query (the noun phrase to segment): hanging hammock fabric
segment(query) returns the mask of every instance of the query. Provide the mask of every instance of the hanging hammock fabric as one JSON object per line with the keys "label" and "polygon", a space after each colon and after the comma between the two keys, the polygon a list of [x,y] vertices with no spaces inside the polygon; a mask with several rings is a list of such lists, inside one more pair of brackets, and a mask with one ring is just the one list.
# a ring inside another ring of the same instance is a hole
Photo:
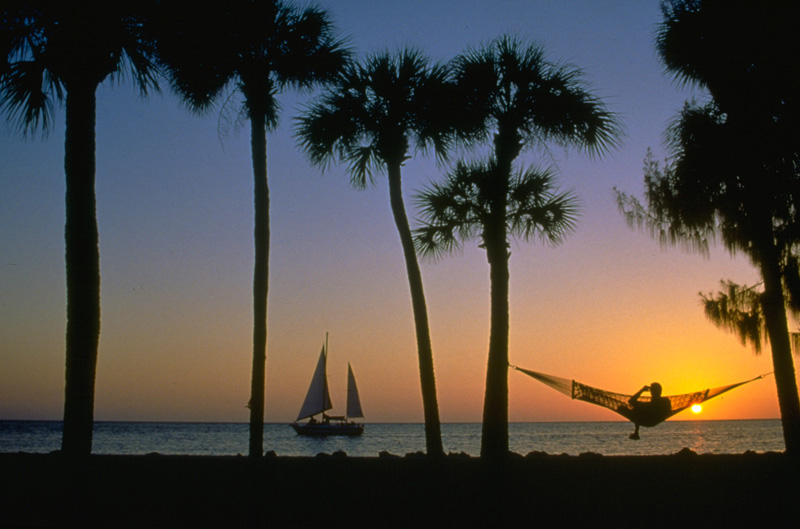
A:
{"label": "hanging hammock fabric", "polygon": [[[767,377],[769,373],[742,382],[680,395],[666,396],[670,403],[670,409],[656,417],[648,413],[644,414],[640,413],[640,408],[634,406],[629,402],[632,396],[603,390],[583,384],[574,380],[549,375],[509,365],[514,369],[535,379],[575,400],[580,400],[605,407],[621,415],[635,424],[648,427],[655,426],[663,421],[695,404],[703,402],[735,388],[762,378]],[[650,402],[650,396],[640,396],[637,402],[644,403]]]}

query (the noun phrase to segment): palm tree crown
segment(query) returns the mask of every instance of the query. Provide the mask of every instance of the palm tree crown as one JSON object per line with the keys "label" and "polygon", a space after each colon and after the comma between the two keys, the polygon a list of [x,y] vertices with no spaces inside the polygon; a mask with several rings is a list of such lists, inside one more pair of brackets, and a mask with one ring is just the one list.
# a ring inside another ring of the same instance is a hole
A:
{"label": "palm tree crown", "polygon": [[556,64],[548,61],[542,48],[505,34],[483,48],[470,50],[453,60],[454,76],[462,108],[467,108],[476,122],[469,130],[474,131],[476,126],[484,132],[478,141],[493,141],[499,164],[514,159],[524,149],[540,147],[551,141],[566,146],[576,146],[598,154],[615,146],[620,133],[618,119],[590,89],[583,79],[581,70],[569,64]]}
{"label": "palm tree crown", "polygon": [[364,187],[373,180],[373,172],[385,170],[387,164],[400,165],[409,157],[409,149],[413,147],[424,150],[431,145],[438,156],[446,156],[450,145],[448,133],[449,122],[445,117],[448,107],[448,71],[443,65],[430,63],[420,51],[406,49],[395,55],[382,53],[370,56],[362,63],[351,63],[334,79],[325,95],[308,109],[298,121],[297,132],[301,146],[314,164],[324,166],[336,158],[348,164],[352,184],[357,187]]}
{"label": "palm tree crown", "polygon": [[[478,240],[483,248],[486,244],[484,227],[491,222],[493,202],[490,198],[495,169],[488,163],[472,163],[458,162],[454,170],[449,173],[444,183],[434,183],[417,196],[418,205],[421,212],[422,227],[417,230],[415,241],[419,252],[426,257],[436,257],[459,248],[463,240]],[[559,244],[575,227],[577,216],[577,197],[571,192],[558,192],[555,186],[555,173],[549,170],[539,170],[533,167],[513,173],[509,181],[509,190],[505,216],[507,233],[526,241],[536,238],[551,244]]]}
{"label": "palm tree crown", "polygon": [[277,125],[280,107],[275,95],[288,88],[308,89],[333,78],[350,55],[344,41],[338,37],[327,13],[313,6],[300,9],[284,2],[268,0],[236,0],[211,4],[200,9],[190,0],[162,0],[159,21],[156,27],[160,56],[171,84],[192,110],[205,111],[226,95],[231,86],[243,96],[242,111],[248,119],[263,117],[270,129]]}
{"label": "palm tree crown", "polygon": [[82,6],[69,2],[11,2],[3,9],[0,24],[0,52],[4,63],[0,71],[0,94],[1,108],[23,133],[32,133],[37,130],[49,131],[56,107],[65,101],[69,85],[78,84],[96,86],[106,80],[116,81],[129,76],[142,94],[158,87],[153,59],[153,44],[143,31],[144,15],[140,2],[84,2]]}

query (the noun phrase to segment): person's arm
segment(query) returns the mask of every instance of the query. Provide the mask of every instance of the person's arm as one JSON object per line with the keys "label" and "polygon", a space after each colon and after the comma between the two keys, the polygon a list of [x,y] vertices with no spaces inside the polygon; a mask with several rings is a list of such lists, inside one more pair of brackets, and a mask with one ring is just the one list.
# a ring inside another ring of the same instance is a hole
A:
{"label": "person's arm", "polygon": [[638,391],[629,399],[629,404],[633,405],[633,404],[637,402],[639,398],[644,391],[649,391],[650,387],[647,385],[645,385]]}

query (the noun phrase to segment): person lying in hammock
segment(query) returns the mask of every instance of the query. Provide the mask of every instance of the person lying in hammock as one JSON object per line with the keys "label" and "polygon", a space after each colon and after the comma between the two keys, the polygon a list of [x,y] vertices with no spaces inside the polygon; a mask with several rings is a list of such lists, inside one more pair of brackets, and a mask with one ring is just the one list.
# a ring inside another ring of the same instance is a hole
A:
{"label": "person lying in hammock", "polygon": [[[579,400],[607,408],[621,415],[635,424],[635,432],[631,435],[631,439],[639,439],[639,426],[653,427],[694,404],[698,404],[746,384],[765,377],[771,373],[764,374],[751,379],[740,382],[679,395],[663,396],[661,384],[655,383],[645,386],[632,396],[625,394],[612,392],[583,384],[575,380],[546,374],[525,369],[512,365],[512,368],[531,377],[574,400]],[[641,397],[644,391],[650,391],[650,397]]]}
{"label": "person lying in hammock", "polygon": [[[635,429],[634,433],[630,435],[630,439],[636,440],[640,439],[639,434],[640,425],[647,426],[654,426],[665,420],[672,414],[672,406],[670,400],[666,397],[662,397],[662,387],[657,381],[648,386],[645,385],[629,399],[630,411],[625,416],[635,424]],[[643,392],[650,391],[650,399],[645,401],[639,400]]]}

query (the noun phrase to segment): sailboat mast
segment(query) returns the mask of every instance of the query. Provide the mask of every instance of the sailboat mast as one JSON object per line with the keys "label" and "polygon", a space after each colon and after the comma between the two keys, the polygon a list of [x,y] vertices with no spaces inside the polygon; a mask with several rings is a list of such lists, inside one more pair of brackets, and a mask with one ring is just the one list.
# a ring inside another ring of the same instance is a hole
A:
{"label": "sailboat mast", "polygon": [[322,406],[323,410],[322,415],[324,419],[325,416],[325,412],[324,410],[326,402],[325,401],[326,395],[329,395],[327,377],[327,364],[328,342],[328,332],[326,331],[325,349],[324,358],[323,381],[323,387],[324,391],[322,393]]}

